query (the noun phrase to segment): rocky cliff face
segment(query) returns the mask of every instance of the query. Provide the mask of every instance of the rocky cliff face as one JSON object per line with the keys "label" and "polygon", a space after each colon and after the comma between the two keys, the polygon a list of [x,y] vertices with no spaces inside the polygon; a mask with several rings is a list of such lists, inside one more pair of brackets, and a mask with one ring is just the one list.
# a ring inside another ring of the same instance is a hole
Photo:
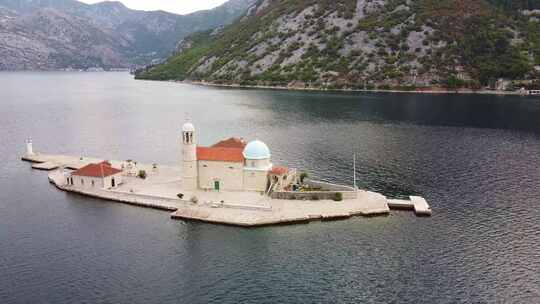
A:
{"label": "rocky cliff face", "polygon": [[105,2],[89,5],[73,0],[0,0],[0,70],[81,68],[98,67],[104,68],[125,67],[147,63],[154,59],[166,57],[173,52],[178,41],[191,33],[212,28],[229,23],[242,14],[255,0],[232,0],[217,8],[186,15],[177,15],[160,11],[151,12],[131,10],[119,2]]}
{"label": "rocky cliff face", "polygon": [[186,38],[180,53],[169,59],[167,63],[139,73],[136,77],[150,79],[181,79],[202,80],[218,83],[257,85],[286,85],[300,87],[335,88],[367,88],[448,86],[452,87],[465,86],[476,88],[489,84],[499,78],[517,79],[535,77],[534,65],[540,65],[540,24],[520,14],[519,10],[536,8],[526,4],[516,7],[505,7],[507,1],[489,0],[334,0],[260,0],[245,16],[213,37],[211,32],[201,33]]}

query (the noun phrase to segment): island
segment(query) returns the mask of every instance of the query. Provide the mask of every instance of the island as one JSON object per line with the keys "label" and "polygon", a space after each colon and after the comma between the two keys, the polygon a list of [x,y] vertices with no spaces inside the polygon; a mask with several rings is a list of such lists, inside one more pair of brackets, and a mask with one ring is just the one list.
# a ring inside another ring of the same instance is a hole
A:
{"label": "island", "polygon": [[344,219],[359,215],[365,216],[388,215],[391,208],[414,210],[418,216],[431,215],[431,208],[423,197],[411,196],[409,200],[390,199],[379,193],[358,189],[355,181],[353,186],[342,185],[309,179],[307,174],[286,166],[272,164],[270,148],[260,140],[246,141],[241,138],[233,137],[222,140],[209,147],[198,146],[195,126],[189,121],[181,127],[181,151],[180,164],[173,166],[139,163],[133,160],[108,160],[83,156],[71,156],[34,152],[32,140],[27,140],[25,153],[21,160],[32,162],[32,168],[50,171],[48,175],[49,181],[60,190],[117,202],[169,211],[173,219],[191,220],[246,227],[253,227],[282,224],[304,223],[316,220],[329,220]]}

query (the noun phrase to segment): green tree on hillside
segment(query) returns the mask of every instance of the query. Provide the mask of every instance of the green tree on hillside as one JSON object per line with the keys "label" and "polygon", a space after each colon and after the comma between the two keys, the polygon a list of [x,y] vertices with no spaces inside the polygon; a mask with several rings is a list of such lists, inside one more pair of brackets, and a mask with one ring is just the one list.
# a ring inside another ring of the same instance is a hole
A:
{"label": "green tree on hillside", "polygon": [[477,79],[483,84],[487,84],[490,80],[494,80],[498,78],[503,78],[518,79],[524,77],[532,68],[527,57],[521,54],[518,48],[511,45],[510,40],[510,34],[507,30],[501,29],[493,29],[489,26],[484,27],[478,26],[479,30],[468,32],[459,43],[461,53],[461,57],[463,61],[468,67],[472,68]]}

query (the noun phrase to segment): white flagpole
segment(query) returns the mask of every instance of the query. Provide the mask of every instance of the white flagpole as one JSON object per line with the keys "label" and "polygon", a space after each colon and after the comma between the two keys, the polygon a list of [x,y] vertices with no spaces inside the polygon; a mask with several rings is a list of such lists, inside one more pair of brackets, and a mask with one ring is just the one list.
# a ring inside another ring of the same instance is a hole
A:
{"label": "white flagpole", "polygon": [[354,185],[354,189],[355,193],[357,191],[356,188],[357,190],[356,181],[356,155],[354,152],[353,157],[353,177]]}

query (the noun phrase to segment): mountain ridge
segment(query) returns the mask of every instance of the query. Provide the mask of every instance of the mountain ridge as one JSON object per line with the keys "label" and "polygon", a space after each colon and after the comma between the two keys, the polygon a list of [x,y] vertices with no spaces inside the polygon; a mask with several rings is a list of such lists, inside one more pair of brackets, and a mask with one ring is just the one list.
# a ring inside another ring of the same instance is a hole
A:
{"label": "mountain ridge", "polygon": [[[255,0],[232,0],[214,9],[200,11],[185,15],[178,15],[163,11],[149,11],[133,10],[116,1],[107,1],[94,4],[87,4],[74,0],[0,0],[0,70],[28,70],[101,67],[99,68],[124,68],[147,63],[165,57],[173,51],[178,41],[193,32],[217,27],[231,22],[241,15]],[[58,27],[51,30],[50,35],[46,35],[49,25]],[[70,27],[77,28],[78,32],[72,31]]]}
{"label": "mountain ridge", "polygon": [[[211,39],[208,32],[194,34],[186,38],[190,46],[161,65],[137,72],[138,79],[171,80],[199,80],[219,84],[285,86],[334,89],[399,88],[409,89],[434,86],[479,88],[496,85],[498,78],[516,80],[537,78],[540,70],[540,25],[535,18],[540,15],[538,1],[462,0],[332,0],[262,0],[240,20],[228,26],[216,37]],[[527,9],[531,14],[522,14]]]}

